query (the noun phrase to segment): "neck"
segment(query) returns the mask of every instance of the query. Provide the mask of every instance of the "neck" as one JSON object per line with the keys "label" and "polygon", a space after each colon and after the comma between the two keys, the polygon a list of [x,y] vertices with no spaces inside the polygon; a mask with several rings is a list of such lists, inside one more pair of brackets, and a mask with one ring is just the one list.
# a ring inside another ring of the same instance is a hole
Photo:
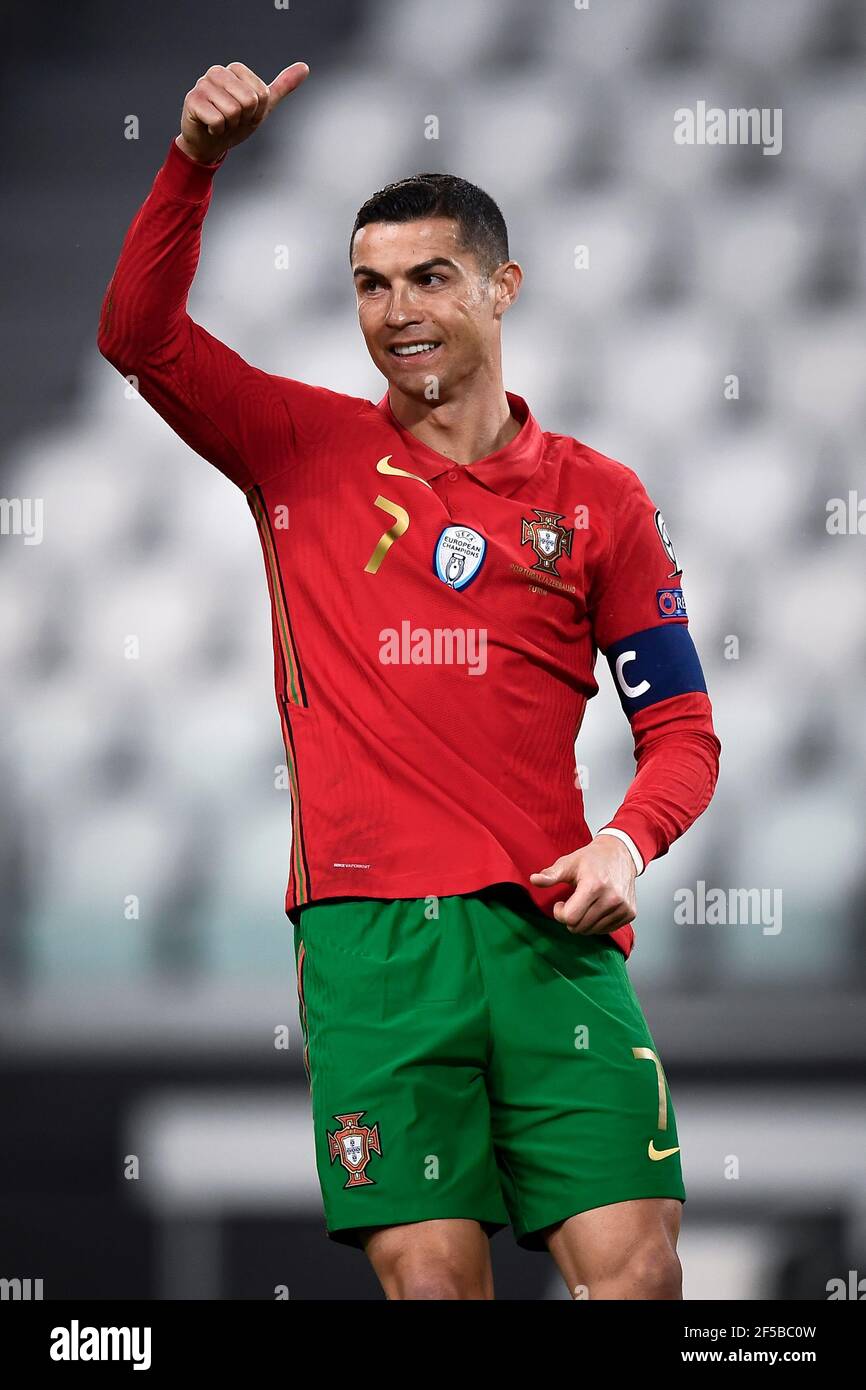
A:
{"label": "neck", "polygon": [[521,424],[511,414],[501,377],[494,379],[476,379],[459,387],[444,401],[420,401],[402,392],[392,384],[389,390],[389,401],[392,412],[399,422],[424,444],[458,464],[469,464],[486,457],[507,445],[520,432]]}

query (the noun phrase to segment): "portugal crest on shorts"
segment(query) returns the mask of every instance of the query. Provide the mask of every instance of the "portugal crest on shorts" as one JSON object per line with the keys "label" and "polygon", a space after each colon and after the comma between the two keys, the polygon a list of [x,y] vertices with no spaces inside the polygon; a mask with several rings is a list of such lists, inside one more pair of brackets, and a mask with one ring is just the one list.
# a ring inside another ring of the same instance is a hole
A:
{"label": "portugal crest on shorts", "polygon": [[359,1123],[366,1111],[334,1116],[341,1123],[341,1128],[333,1132],[327,1130],[330,1158],[331,1164],[337,1157],[348,1174],[344,1190],[366,1185],[374,1185],[372,1179],[366,1176],[365,1171],[373,1151],[380,1156],[382,1152],[378,1123],[371,1128]]}
{"label": "portugal crest on shorts", "polygon": [[521,545],[531,544],[537,558],[536,563],[530,568],[559,577],[555,562],[564,554],[570,557],[574,532],[572,528],[565,528],[559,525],[564,515],[534,508],[536,518],[530,521],[521,519]]}

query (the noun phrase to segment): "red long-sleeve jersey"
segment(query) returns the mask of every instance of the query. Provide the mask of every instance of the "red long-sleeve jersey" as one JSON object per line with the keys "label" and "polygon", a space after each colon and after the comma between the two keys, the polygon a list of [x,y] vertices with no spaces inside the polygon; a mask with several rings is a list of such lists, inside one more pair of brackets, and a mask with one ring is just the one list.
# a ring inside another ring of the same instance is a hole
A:
{"label": "red long-sleeve jersey", "polygon": [[[532,888],[528,875],[591,841],[575,771],[574,744],[588,701],[599,689],[593,675],[598,650],[606,655],[634,735],[637,774],[610,823],[645,864],[663,854],[707,806],[716,784],[720,749],[701,668],[689,631],[679,571],[662,517],[633,471],[571,438],[543,431],[521,396],[507,394],[521,431],[509,445],[470,465],[457,466],[399,425],[385,396],[377,404],[269,373],[252,366],[191,319],[186,308],[217,167],[195,164],[173,144],[131,226],[102,304],[99,349],[187,443],[244,491],[260,535],[272,608],[275,682],[292,792],[293,835],[286,909],[328,896],[417,897],[467,893],[499,881],[520,884],[547,914],[570,890]],[[630,924],[611,934],[627,958],[635,940]]]}

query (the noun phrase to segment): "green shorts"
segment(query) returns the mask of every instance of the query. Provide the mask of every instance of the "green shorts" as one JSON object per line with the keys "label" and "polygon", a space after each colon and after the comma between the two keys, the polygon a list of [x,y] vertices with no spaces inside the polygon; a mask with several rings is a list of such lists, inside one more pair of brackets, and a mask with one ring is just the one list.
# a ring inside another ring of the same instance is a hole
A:
{"label": "green shorts", "polygon": [[628,974],[625,958],[609,936],[577,937],[539,911],[519,888],[501,885],[470,895],[410,900],[339,899],[308,905],[295,915],[294,940],[305,1065],[310,1083],[317,1163],[329,1236],[358,1246],[361,1228],[447,1218],[474,1218],[491,1234],[510,1222],[521,1247],[544,1250],[543,1230],[574,1214],[625,1200],[654,1197],[685,1199],[674,1111],[662,1065]]}

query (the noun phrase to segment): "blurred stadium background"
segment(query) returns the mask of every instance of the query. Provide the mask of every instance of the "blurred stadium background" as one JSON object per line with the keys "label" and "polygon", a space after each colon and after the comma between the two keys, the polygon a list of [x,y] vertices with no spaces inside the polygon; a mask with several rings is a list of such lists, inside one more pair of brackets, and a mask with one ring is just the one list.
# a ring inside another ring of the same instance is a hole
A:
{"label": "blurred stadium background", "polygon": [[[866,8],[850,0],[589,0],[315,0],[113,3],[19,7],[5,41],[2,102],[19,135],[3,149],[6,212],[0,227],[5,272],[3,496],[45,502],[41,545],[6,527],[0,541],[2,823],[0,1277],[44,1278],[44,1297],[271,1298],[279,1284],[295,1298],[380,1298],[365,1259],[324,1239],[301,1059],[290,929],[282,910],[290,830],[289,794],[274,784],[283,755],[274,700],[266,585],[256,532],[239,492],[182,444],[96,353],[96,316],[124,234],[176,132],[182,96],[209,64],[240,58],[269,79],[290,60],[307,58],[314,76],[258,140],[231,155],[219,175],[190,309],[199,322],[263,368],[377,399],[383,391],[358,334],[345,253],[355,208],[382,183],[420,169],[452,170],[481,184],[500,202],[528,282],[506,329],[506,386],[526,397],[543,427],[572,434],[635,468],[669,521],[723,746],[721,782],[708,815],[640,881],[637,945],[629,967],[665,1062],[678,1113],[688,1197],[682,1246],[688,1299],[825,1298],[827,1280],[866,1270],[866,719],[866,535],[827,533],[829,499],[865,495]],[[629,732],[603,664],[580,744],[591,826],[617,807],[633,769]],[[697,105],[783,109],[783,150],[676,145],[673,112]],[[676,924],[674,894],[703,880],[709,889],[782,891],[783,926]],[[507,1231],[492,1242],[500,1297],[564,1298],[553,1264],[518,1250]],[[575,269],[575,248],[586,245],[590,268]]]}

